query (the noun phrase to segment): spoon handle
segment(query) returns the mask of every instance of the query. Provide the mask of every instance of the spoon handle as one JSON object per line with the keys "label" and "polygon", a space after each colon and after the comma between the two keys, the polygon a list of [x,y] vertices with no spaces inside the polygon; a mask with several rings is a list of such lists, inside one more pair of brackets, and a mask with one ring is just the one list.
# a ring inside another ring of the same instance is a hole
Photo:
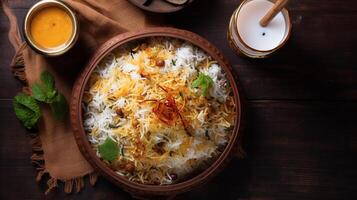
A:
{"label": "spoon handle", "polygon": [[288,2],[288,0],[277,0],[273,7],[269,10],[267,14],[260,20],[260,25],[264,27],[268,25],[279,12],[285,7]]}

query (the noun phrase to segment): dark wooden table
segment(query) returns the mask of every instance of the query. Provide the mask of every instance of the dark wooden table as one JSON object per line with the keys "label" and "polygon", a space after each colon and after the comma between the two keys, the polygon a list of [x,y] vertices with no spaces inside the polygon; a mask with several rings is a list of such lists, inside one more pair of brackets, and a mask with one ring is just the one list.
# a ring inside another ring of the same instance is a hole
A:
{"label": "dark wooden table", "polygon": [[[223,52],[233,65],[235,71],[238,75],[247,100],[247,124],[244,141],[247,157],[243,160],[233,160],[226,170],[208,184],[191,192],[177,197],[181,199],[341,199],[357,199],[357,44],[357,0],[292,0],[289,6],[293,23],[293,35],[288,44],[274,57],[263,60],[255,60],[239,57],[230,49],[225,37],[229,19],[233,11],[239,4],[240,0],[197,0],[192,6],[181,12],[167,16],[168,21],[177,27],[187,29],[202,35],[211,41]],[[30,143],[25,131],[15,117],[12,107],[12,98],[21,88],[21,84],[12,77],[9,67],[10,60],[14,52],[7,39],[8,20],[0,11],[0,128],[0,199],[34,199],[47,198],[43,195],[44,187],[35,183],[35,171],[30,162]],[[101,178],[95,187],[88,186],[79,194],[65,195],[60,188],[46,197],[58,199],[130,199],[129,195]],[[36,0],[10,0],[10,4],[21,21],[27,10]]]}

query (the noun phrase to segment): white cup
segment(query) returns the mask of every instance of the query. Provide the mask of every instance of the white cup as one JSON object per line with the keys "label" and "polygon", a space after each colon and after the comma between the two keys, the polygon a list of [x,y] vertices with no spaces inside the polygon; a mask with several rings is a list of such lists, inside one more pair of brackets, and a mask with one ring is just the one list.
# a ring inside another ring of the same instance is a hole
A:
{"label": "white cup", "polygon": [[289,14],[285,8],[265,27],[260,26],[259,21],[270,9],[274,5],[273,1],[267,0],[244,0],[234,12],[231,18],[227,35],[230,46],[240,55],[244,55],[253,58],[266,58],[282,47],[288,40],[290,38],[292,26]]}

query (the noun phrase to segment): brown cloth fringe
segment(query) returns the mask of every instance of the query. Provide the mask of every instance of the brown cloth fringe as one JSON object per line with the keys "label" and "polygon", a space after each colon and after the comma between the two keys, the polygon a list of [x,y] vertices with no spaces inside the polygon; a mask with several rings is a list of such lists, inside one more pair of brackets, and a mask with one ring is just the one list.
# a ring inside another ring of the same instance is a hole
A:
{"label": "brown cloth fringe", "polygon": [[[36,178],[36,182],[40,182],[45,174],[49,174],[46,170],[44,165],[44,161],[43,152],[41,145],[41,140],[39,136],[36,135],[35,134],[31,140],[32,149],[33,155],[32,153],[31,160],[34,165],[35,165],[37,172]],[[48,194],[50,192],[58,186],[58,182],[62,182],[64,185],[64,192],[67,193],[71,193],[74,191],[77,193],[81,191],[84,187],[85,183],[84,182],[84,178],[85,177],[81,176],[80,177],[76,177],[68,180],[59,180],[55,178],[50,177],[47,181],[47,185],[48,187],[44,194]],[[93,172],[89,174],[88,173],[89,179],[89,181],[90,185],[94,186],[98,178],[98,174],[94,172]]]}
{"label": "brown cloth fringe", "polygon": [[[148,26],[153,26],[152,21],[159,22],[160,20],[157,16],[146,14],[130,4],[127,0],[64,0],[78,13],[80,24],[80,33],[79,40],[74,48],[66,54],[62,56],[54,58],[47,58],[40,55],[31,50],[21,39],[16,17],[7,5],[5,0],[2,0],[2,7],[10,22],[9,36],[9,40],[16,51],[16,53],[11,63],[11,68],[13,75],[23,83],[23,92],[31,94],[30,88],[33,83],[37,82],[42,71],[46,70],[55,76],[56,86],[69,102],[73,83],[79,70],[84,67],[90,57],[100,45],[112,37],[123,32],[136,30]],[[98,177],[91,167],[81,154],[77,146],[68,121],[63,123],[55,120],[52,115],[50,109],[45,106],[41,106],[42,110],[43,116],[38,124],[38,133],[33,136],[31,141],[32,147],[32,153],[31,160],[37,171],[36,181],[40,182],[43,178],[45,174],[49,176],[47,183],[48,188],[44,194],[47,194],[57,187],[59,183],[64,184],[64,192],[69,193],[78,192],[85,186],[84,177],[89,176],[90,185],[94,185]],[[245,154],[240,145],[238,145],[236,157],[242,158]]]}
{"label": "brown cloth fringe", "polygon": [[[64,56],[53,58],[46,58],[34,52],[21,40],[19,28],[16,17],[8,6],[7,1],[2,0],[1,5],[4,12],[9,20],[9,30],[8,37],[16,52],[11,63],[11,68],[13,75],[23,83],[23,92],[31,94],[30,88],[33,83],[37,82],[42,71],[46,70],[55,76],[56,86],[61,93],[66,97],[67,101],[70,100],[71,88],[80,68],[83,68],[90,57],[101,44],[117,34],[142,28],[146,26],[152,26],[148,22],[147,16],[143,14],[140,10],[133,6],[125,0],[101,0],[100,2],[96,0],[65,0],[65,2],[77,12],[81,27],[79,40],[74,48]],[[42,110],[43,116],[38,125],[38,133],[32,136],[31,142],[32,146],[32,153],[31,160],[37,171],[36,181],[41,182],[45,174],[49,176],[47,183],[48,188],[44,194],[47,194],[58,186],[59,183],[64,184],[64,192],[69,193],[78,192],[85,186],[84,177],[87,176],[91,185],[95,184],[98,176],[83,157],[80,152],[77,146],[68,121],[64,123],[56,121],[53,117],[48,107],[42,106]]]}

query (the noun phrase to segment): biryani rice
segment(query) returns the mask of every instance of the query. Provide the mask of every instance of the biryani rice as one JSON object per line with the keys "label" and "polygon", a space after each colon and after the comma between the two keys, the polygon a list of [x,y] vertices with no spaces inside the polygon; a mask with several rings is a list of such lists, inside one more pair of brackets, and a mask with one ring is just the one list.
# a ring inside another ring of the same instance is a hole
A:
{"label": "biryani rice", "polygon": [[[171,184],[183,180],[198,169],[202,169],[219,155],[229,140],[236,115],[236,109],[231,88],[225,74],[219,64],[199,48],[187,42],[167,37],[153,37],[148,39],[132,42],[118,48],[106,56],[93,72],[89,80],[83,97],[84,121],[84,127],[92,146],[101,158],[97,148],[109,137],[118,144],[120,150],[118,158],[111,162],[105,161],[113,170],[132,181],[145,184]],[[210,86],[206,95],[202,95],[202,88],[196,88],[191,85],[198,77],[200,73],[210,77],[213,82]],[[158,66],[158,60],[160,61],[162,66]]]}

